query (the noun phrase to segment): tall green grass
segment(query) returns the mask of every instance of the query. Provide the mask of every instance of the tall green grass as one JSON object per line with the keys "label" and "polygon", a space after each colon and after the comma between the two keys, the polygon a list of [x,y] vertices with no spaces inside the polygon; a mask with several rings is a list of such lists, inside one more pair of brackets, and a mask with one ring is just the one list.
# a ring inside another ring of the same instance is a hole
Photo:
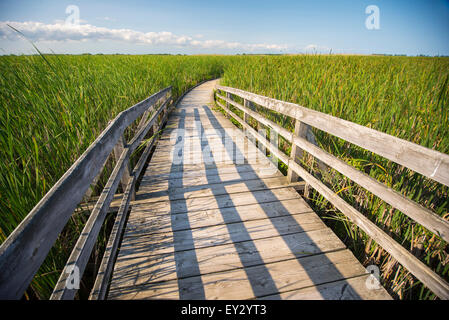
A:
{"label": "tall green grass", "polygon": [[[172,92],[175,99],[184,91],[202,80],[219,77],[223,69],[223,58],[210,56],[127,56],[121,55],[95,56],[87,55],[79,56],[0,56],[0,192],[0,244],[9,235],[35,205],[71,165],[87,148],[118,113],[169,85],[173,86]],[[78,236],[82,229],[87,217],[81,215],[72,217],[69,224],[60,237],[32,283],[27,297],[48,298]]]}
{"label": "tall green grass", "polygon": [[[318,56],[261,56],[245,57],[226,66],[222,84],[286,101],[292,102],[396,136],[444,153],[449,154],[449,58],[316,55]],[[449,267],[448,244],[404,215],[347,179],[334,170],[328,173],[320,171],[315,161],[309,156],[302,163],[310,172],[323,179],[332,189],[385,230],[405,247],[447,280]],[[435,212],[445,219],[449,219],[449,205],[448,188],[385,159],[330,135],[314,130],[317,140],[322,148]],[[353,251],[365,265],[374,263],[381,267],[382,282],[395,297],[405,299],[417,298],[424,299],[435,299],[434,295],[388,254],[341,214],[318,193],[312,192],[308,200],[312,205]],[[287,117],[266,114],[292,131],[294,123]],[[291,146],[285,142],[280,145],[286,153],[290,152]]]}

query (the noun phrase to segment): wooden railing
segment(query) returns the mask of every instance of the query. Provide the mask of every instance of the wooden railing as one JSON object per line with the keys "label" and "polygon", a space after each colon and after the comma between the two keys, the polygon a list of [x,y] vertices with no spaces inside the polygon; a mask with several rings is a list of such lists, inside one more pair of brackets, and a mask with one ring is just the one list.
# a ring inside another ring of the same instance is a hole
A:
{"label": "wooden railing", "polygon": [[[444,154],[372,129],[291,103],[281,101],[233,88],[221,86],[217,86],[215,95],[217,104],[242,125],[244,129],[275,156],[288,166],[288,178],[293,183],[296,174],[331,203],[384,249],[439,297],[443,299],[449,299],[449,287],[448,283],[361,213],[349,204],[297,163],[304,150],[315,158],[336,170],[440,237],[447,242],[449,241],[449,222],[398,192],[360,171],[308,141],[306,137],[309,126],[314,127],[372,152],[421,174],[449,187],[449,156]],[[277,145],[269,141],[246,122],[249,116],[276,132],[293,145],[290,157],[279,150]],[[252,103],[295,119],[295,131],[291,132],[256,112],[252,107]],[[243,119],[229,109],[230,104],[243,112]],[[243,99],[243,105],[234,101],[233,95]]]}
{"label": "wooden railing", "polygon": [[[116,117],[31,211],[0,247],[0,299],[20,299],[74,211],[86,195],[90,195],[91,185],[97,181],[112,150],[117,162],[90,215],[52,294],[51,299],[73,299],[77,291],[72,285],[66,285],[76,276],[80,278],[82,276],[112,200],[121,181],[124,192],[120,205],[90,298],[101,299],[105,297],[109,278],[112,272],[120,237],[125,221],[130,201],[133,197],[136,181],[157,138],[157,134],[167,119],[169,106],[171,101],[171,87],[168,87],[120,113]],[[151,128],[152,137],[140,157],[132,172],[129,167],[129,159]],[[125,129],[137,120],[142,115],[137,127],[135,136],[127,144],[124,135]]]}

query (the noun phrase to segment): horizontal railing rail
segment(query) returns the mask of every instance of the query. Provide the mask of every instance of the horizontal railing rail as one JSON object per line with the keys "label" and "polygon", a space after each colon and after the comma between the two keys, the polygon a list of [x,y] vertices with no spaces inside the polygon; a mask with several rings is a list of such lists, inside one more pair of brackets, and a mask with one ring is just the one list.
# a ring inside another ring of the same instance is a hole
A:
{"label": "horizontal railing rail", "polygon": [[[114,259],[118,245],[118,240],[130,202],[133,198],[136,181],[155,141],[157,132],[161,129],[168,116],[168,107],[171,101],[171,87],[167,87],[115,116],[116,117],[31,211],[0,247],[0,299],[20,299],[71,216],[84,197],[91,194],[90,186],[97,181],[109,156],[113,153],[116,159],[115,166],[89,217],[52,294],[51,299],[74,299],[77,290],[73,285],[67,285],[75,275],[81,278],[119,183],[121,183],[124,191],[122,201],[103,258],[92,295],[100,289],[101,293],[111,273],[111,263]],[[153,135],[133,171],[129,170],[129,159],[151,129]],[[127,144],[124,135],[125,129],[140,118],[134,137]]]}
{"label": "horizontal railing rail", "polygon": [[[217,86],[215,95],[217,104],[233,118],[241,124],[243,128],[274,155],[288,166],[288,179],[293,183],[296,175],[300,177],[344,214],[439,297],[443,299],[449,299],[449,287],[448,283],[361,213],[345,201],[301,166],[297,163],[303,151],[307,152],[318,160],[341,173],[446,241],[449,241],[449,222],[438,215],[348,164],[308,141],[307,132],[311,126],[363,148],[419,173],[449,187],[449,155],[444,154],[372,129],[335,117],[294,104],[262,96],[230,87]],[[276,132],[293,145],[290,157],[279,150],[277,145],[269,141],[247,123],[248,116]],[[252,103],[295,119],[295,132],[289,131],[263,116],[251,108]],[[242,119],[230,109],[231,105],[244,113]],[[243,99],[243,105],[233,100],[233,95]]]}

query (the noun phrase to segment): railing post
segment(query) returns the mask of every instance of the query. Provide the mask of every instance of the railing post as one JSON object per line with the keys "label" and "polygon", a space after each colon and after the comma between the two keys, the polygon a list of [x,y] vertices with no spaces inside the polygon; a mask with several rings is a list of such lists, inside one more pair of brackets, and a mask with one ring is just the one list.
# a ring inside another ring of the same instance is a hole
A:
{"label": "railing post", "polygon": [[[244,135],[246,138],[244,142],[244,152],[245,158],[249,160],[250,155],[249,152],[249,142],[248,140],[252,141],[252,138],[247,129],[243,127],[243,131]],[[247,124],[249,116],[248,115],[244,110],[243,112],[243,122]],[[243,106],[247,108],[250,102],[245,99],[243,101]]]}
{"label": "railing post", "polygon": [[110,157],[108,156],[103,164],[102,168],[97,175],[93,180],[90,186],[83,197],[83,202],[88,202],[90,199],[94,191],[94,189],[101,177],[103,173],[103,170],[106,165],[106,164]]}
{"label": "railing post", "polygon": [[[294,135],[300,137],[301,137],[306,139],[308,130],[310,130],[308,125],[298,120],[295,120],[295,124]],[[300,160],[304,157],[304,151],[293,143],[292,146],[290,159],[291,158],[294,162],[299,164]],[[298,181],[299,176],[289,167],[288,169],[287,178],[290,183]],[[306,184],[304,188],[304,196],[307,197],[309,192],[308,184]]]}
{"label": "railing post", "polygon": [[[246,123],[248,123],[248,117],[249,117],[247,113],[244,110],[243,112],[243,121]],[[248,107],[249,109],[250,102],[251,101],[249,101],[245,99],[244,98],[243,105],[244,107]],[[246,135],[249,139],[248,133],[248,129],[247,131],[244,127],[243,130],[245,134],[245,137]]]}
{"label": "railing post", "polygon": [[[226,92],[226,97],[231,100],[233,100],[232,97],[232,95],[228,92]],[[230,106],[229,102],[226,101],[226,108],[230,109],[229,108]],[[228,118],[230,118],[230,116],[226,111],[226,115],[224,115]]]}
{"label": "railing post", "polygon": [[[123,191],[124,193],[126,189],[129,181],[130,181],[131,177],[131,173],[129,161],[125,167],[122,178],[121,179],[121,184]],[[115,159],[118,161],[125,147],[124,143],[125,139],[123,135],[119,138],[119,139],[116,145],[113,150]],[[135,200],[135,190],[133,189],[131,193],[131,200]]]}

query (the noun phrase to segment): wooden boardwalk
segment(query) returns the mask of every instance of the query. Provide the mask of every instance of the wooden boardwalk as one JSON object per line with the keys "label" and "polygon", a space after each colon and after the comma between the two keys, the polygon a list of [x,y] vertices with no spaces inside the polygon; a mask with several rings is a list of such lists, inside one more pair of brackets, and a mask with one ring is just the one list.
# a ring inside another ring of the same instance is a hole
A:
{"label": "wooden boardwalk", "polygon": [[[384,289],[369,289],[366,283],[368,276],[365,269],[337,237],[320,219],[265,155],[238,129],[222,114],[212,110],[212,92],[216,81],[210,81],[199,86],[186,95],[171,114],[142,180],[129,216],[109,288],[108,299],[392,299]],[[177,138],[182,131],[183,138]]]}

